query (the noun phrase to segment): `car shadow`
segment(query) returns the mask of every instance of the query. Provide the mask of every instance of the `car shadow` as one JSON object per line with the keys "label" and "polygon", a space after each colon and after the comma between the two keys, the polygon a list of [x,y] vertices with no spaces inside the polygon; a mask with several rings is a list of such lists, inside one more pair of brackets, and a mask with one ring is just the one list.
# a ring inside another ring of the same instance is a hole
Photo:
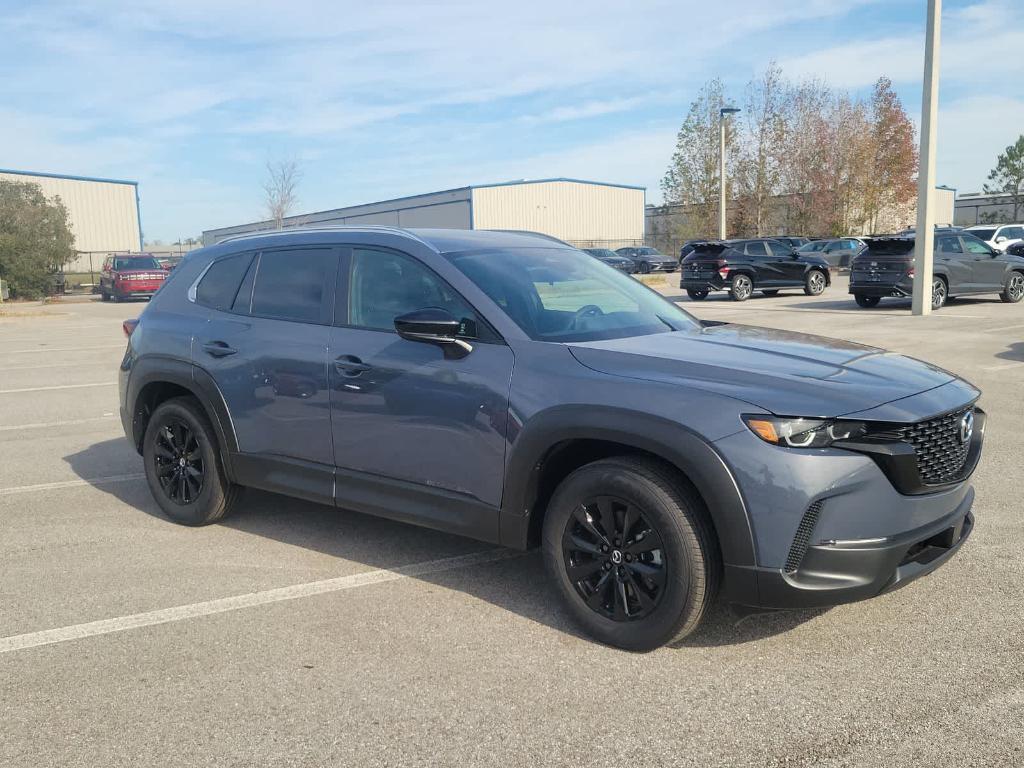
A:
{"label": "car shadow", "polygon": [[996,353],[995,357],[1002,359],[1013,361],[1024,362],[1024,342],[1017,342],[1010,344],[1008,348],[1002,352]]}
{"label": "car shadow", "polygon": [[[359,563],[371,569],[393,569],[415,562],[437,559],[437,551],[479,552],[489,549],[490,545],[445,533],[253,489],[245,489],[233,514],[216,524],[248,534]],[[457,569],[410,576],[418,581],[461,592],[571,636],[589,640],[567,617],[548,581],[540,551],[536,550],[471,569]],[[142,470],[140,459],[129,469],[129,454],[134,454],[123,438],[101,442],[64,457],[77,476],[126,505],[171,526],[177,525],[166,518],[152,497],[144,479],[123,479]],[[819,615],[824,611],[754,614],[717,602],[698,631],[672,647],[712,647],[740,645],[787,632]],[[119,473],[101,470],[113,464],[118,467]],[[120,481],[102,480],[119,475]]]}

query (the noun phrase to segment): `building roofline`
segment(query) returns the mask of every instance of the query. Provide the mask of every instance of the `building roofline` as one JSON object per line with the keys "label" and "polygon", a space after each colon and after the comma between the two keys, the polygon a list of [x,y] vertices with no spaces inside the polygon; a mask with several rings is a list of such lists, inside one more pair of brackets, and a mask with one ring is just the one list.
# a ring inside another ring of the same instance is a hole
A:
{"label": "building roofline", "polygon": [[567,177],[554,177],[552,178],[511,180],[509,181],[486,184],[471,185],[470,189],[489,188],[533,184],[557,182],[566,182],[608,187],[621,188],[646,191],[646,187],[642,186],[589,180]]}
{"label": "building roofline", "polygon": [[0,174],[7,174],[37,177],[93,182],[124,184],[138,186],[138,181],[97,177],[84,176],[32,171],[25,171],[13,169],[0,168]]}

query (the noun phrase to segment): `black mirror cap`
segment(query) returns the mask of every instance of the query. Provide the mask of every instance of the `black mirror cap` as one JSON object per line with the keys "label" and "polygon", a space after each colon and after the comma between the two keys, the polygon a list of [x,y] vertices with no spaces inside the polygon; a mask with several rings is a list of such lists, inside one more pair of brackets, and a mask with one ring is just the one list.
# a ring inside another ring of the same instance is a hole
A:
{"label": "black mirror cap", "polygon": [[436,307],[430,307],[405,314],[394,319],[395,328],[400,337],[407,340],[438,345],[443,349],[445,359],[452,360],[462,359],[474,349],[469,343],[457,336],[475,337],[476,329],[472,320],[458,320],[447,311]]}

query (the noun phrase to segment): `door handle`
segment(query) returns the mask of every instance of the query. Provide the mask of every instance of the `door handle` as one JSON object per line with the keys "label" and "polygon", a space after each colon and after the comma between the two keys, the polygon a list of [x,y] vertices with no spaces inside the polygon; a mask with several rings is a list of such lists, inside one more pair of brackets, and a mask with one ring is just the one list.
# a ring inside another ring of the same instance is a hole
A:
{"label": "door handle", "polygon": [[350,377],[358,376],[364,372],[370,370],[371,366],[365,363],[357,356],[349,355],[342,355],[335,360],[335,367],[339,374]]}
{"label": "door handle", "polygon": [[231,347],[226,343],[222,341],[211,341],[203,344],[203,350],[208,354],[214,357],[224,357],[234,354],[238,351]]}

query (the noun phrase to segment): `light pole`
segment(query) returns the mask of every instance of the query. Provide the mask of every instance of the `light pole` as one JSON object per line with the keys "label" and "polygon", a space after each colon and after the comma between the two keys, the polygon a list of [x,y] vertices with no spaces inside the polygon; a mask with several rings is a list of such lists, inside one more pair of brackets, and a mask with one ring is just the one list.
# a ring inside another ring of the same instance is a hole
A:
{"label": "light pole", "polygon": [[726,180],[726,116],[740,112],[740,108],[730,107],[722,107],[720,111],[720,192],[719,219],[719,239],[725,240],[727,236],[726,223],[726,191],[727,187]]}
{"label": "light pole", "polygon": [[912,314],[917,315],[927,315],[931,313],[932,295],[935,212],[932,202],[934,196],[936,146],[935,135],[938,97],[941,7],[941,0],[929,0],[928,4],[922,101],[921,136],[920,142],[917,215],[915,234],[914,265],[915,273],[912,298]]}

